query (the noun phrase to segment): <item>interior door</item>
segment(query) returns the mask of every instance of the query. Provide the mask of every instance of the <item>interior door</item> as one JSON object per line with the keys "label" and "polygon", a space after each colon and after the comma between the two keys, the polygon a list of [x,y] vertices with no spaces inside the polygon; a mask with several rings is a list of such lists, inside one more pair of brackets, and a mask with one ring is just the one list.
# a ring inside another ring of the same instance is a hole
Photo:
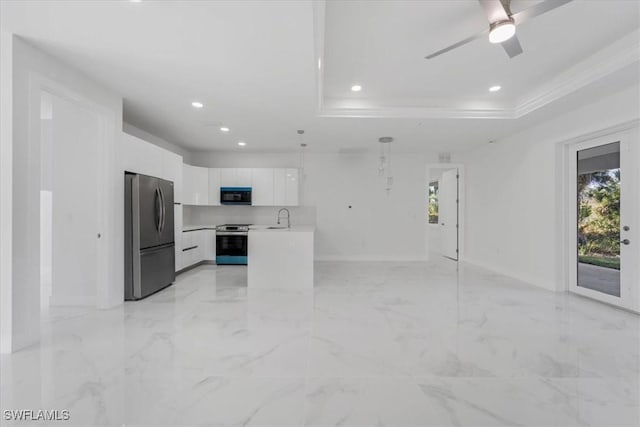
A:
{"label": "interior door", "polygon": [[581,295],[636,311],[640,311],[639,274],[640,253],[638,249],[640,222],[639,200],[640,196],[640,155],[638,130],[629,131],[578,144],[570,152],[572,164],[571,201],[575,202],[575,209],[570,218],[573,225],[572,241],[575,242],[570,259],[570,290]]}
{"label": "interior door", "polygon": [[458,201],[459,197],[458,192],[459,188],[458,183],[459,176],[458,169],[451,169],[442,174],[438,189],[439,193],[438,197],[439,209],[439,219],[441,226],[441,246],[443,255],[452,259],[458,260]]}
{"label": "interior door", "polygon": [[90,305],[95,303],[97,295],[97,286],[99,218],[99,180],[97,162],[101,161],[99,147],[101,135],[101,124],[99,116],[81,105],[51,94],[52,106],[51,141],[52,222],[52,293],[51,304],[56,305]]}

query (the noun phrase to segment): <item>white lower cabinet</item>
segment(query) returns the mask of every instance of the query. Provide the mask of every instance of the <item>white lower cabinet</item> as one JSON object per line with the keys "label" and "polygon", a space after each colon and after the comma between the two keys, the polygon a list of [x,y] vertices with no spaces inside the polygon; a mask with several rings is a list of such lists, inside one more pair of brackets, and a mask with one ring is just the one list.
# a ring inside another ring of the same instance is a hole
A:
{"label": "white lower cabinet", "polygon": [[204,261],[215,261],[215,230],[211,229],[198,229],[200,230],[184,231],[181,233],[182,237],[181,249],[182,253],[182,260],[180,270],[194,265]]}
{"label": "white lower cabinet", "polygon": [[174,205],[174,233],[175,255],[175,271],[178,271],[184,268],[183,261],[183,251],[182,253],[183,245],[182,243],[183,239],[183,235],[182,231],[183,225],[183,209],[181,205]]}
{"label": "white lower cabinet", "polygon": [[216,243],[215,236],[215,230],[206,229],[208,230],[203,230],[202,236],[204,240],[204,261],[215,261],[215,247]]}

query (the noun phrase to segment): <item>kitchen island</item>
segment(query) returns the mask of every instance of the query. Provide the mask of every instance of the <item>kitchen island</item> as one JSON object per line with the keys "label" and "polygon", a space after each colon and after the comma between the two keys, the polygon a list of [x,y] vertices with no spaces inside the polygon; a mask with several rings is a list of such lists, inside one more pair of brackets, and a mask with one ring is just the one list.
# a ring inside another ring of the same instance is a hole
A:
{"label": "kitchen island", "polygon": [[252,226],[249,231],[248,244],[248,289],[313,289],[314,271],[314,226],[293,226],[289,228],[284,227]]}

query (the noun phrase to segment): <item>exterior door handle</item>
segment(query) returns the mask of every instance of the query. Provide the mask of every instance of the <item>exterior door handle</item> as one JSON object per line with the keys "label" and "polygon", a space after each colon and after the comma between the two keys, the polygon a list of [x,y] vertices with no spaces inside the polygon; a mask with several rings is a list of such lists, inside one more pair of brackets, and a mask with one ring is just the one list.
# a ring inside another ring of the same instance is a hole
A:
{"label": "exterior door handle", "polygon": [[629,245],[630,244],[630,240],[629,239],[625,239],[620,242],[621,243],[625,245]]}

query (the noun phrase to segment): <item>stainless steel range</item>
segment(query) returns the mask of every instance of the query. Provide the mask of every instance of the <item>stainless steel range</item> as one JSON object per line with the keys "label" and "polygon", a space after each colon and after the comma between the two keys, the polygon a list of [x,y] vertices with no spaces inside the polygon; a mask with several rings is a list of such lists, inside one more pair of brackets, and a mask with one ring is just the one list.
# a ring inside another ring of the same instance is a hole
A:
{"label": "stainless steel range", "polygon": [[250,224],[224,224],[216,227],[216,263],[219,265],[247,265],[248,259],[247,255],[248,247],[248,233]]}

